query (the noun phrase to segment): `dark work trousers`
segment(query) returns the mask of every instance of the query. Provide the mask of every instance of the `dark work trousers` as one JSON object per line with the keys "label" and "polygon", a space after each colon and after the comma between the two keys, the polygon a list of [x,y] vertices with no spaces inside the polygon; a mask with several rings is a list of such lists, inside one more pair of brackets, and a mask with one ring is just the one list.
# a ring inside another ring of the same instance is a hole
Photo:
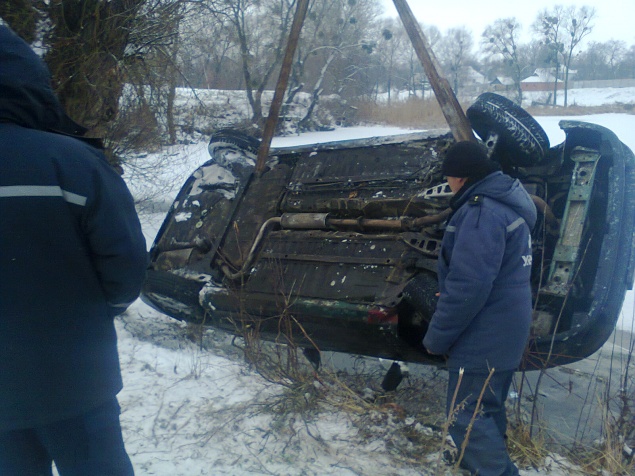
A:
{"label": "dark work trousers", "polygon": [[[481,410],[477,414],[468,438],[468,443],[463,457],[461,466],[480,476],[514,476],[519,474],[518,470],[509,457],[506,446],[505,437],[507,422],[505,407],[505,403],[512,380],[515,371],[495,371],[483,395],[481,402]],[[447,412],[453,422],[449,431],[460,454],[462,444],[465,439],[466,431],[473,417],[479,396],[487,378],[487,373],[464,372],[454,406],[459,409],[450,414],[450,408],[459,377],[459,370],[449,370],[449,376],[447,402]]]}
{"label": "dark work trousers", "polygon": [[52,462],[54,461],[60,476],[133,476],[134,472],[129,458],[124,447],[119,419],[120,409],[117,400],[114,398],[106,403],[80,416],[36,428],[4,432],[0,432],[0,476],[52,476]]}

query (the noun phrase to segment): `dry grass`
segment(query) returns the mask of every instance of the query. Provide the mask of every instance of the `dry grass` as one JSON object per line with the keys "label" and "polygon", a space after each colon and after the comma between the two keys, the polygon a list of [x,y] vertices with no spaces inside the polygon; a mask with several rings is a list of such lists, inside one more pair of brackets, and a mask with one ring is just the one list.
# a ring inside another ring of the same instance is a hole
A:
{"label": "dry grass", "polygon": [[[364,101],[356,104],[357,114],[357,121],[364,123],[374,123],[409,128],[447,128],[447,123],[439,106],[435,99],[423,99],[414,97],[404,100],[393,100],[390,104],[384,103],[378,104],[372,101]],[[533,106],[525,109],[533,116],[557,116],[564,115],[571,116],[610,113],[618,113],[635,114],[635,107],[631,104],[614,104],[602,106],[586,107],[574,105],[566,108],[558,106]],[[470,106],[471,102],[462,102],[461,105],[464,111]]]}
{"label": "dry grass", "polygon": [[[298,347],[291,344],[275,344],[261,340],[256,329],[251,328],[241,346],[247,360],[267,380],[282,386],[284,390],[259,404],[260,411],[273,415],[273,426],[292,427],[296,421],[308,428],[326,412],[340,412],[357,430],[359,445],[381,440],[388,448],[396,464],[409,466],[434,468],[435,474],[457,473],[456,465],[452,470],[440,457],[449,448],[446,443],[447,425],[444,408],[446,380],[444,372],[430,368],[428,374],[418,377],[408,376],[395,392],[385,392],[379,388],[382,369],[341,372],[323,367],[317,372],[301,354]],[[614,424],[607,424],[604,441],[594,448],[578,448],[567,455],[569,460],[589,474],[633,475],[635,468],[635,462],[622,454],[624,437],[619,435]],[[534,430],[532,435],[527,419],[516,414],[511,416],[508,431],[508,449],[513,461],[520,467],[543,468],[557,445],[546,433]],[[321,436],[317,433],[310,436],[320,440]],[[457,448],[459,454],[465,448]]]}
{"label": "dry grass", "polygon": [[357,118],[360,122],[384,124],[401,127],[426,128],[447,128],[447,123],[439,106],[435,99],[410,98],[406,100],[394,100],[389,104],[377,104],[371,101],[356,103]]}
{"label": "dry grass", "polygon": [[[600,448],[592,452],[584,452],[579,464],[590,474],[608,474],[616,476],[626,476],[633,475],[635,470],[635,465],[633,460],[625,460],[622,450],[623,445],[616,441],[610,441]],[[575,461],[576,457],[574,454],[571,459]]]}
{"label": "dry grass", "polygon": [[508,429],[507,433],[508,439],[508,450],[511,457],[519,467],[525,467],[530,466],[536,468],[541,466],[550,452],[547,442],[541,432],[531,435],[530,426],[522,421],[517,421],[513,424],[508,425]]}
{"label": "dry grass", "polygon": [[[260,337],[257,330],[253,328],[243,334],[241,346],[247,360],[259,374],[269,381],[282,386],[282,392],[272,396],[259,405],[261,410],[273,416],[273,425],[288,426],[293,422],[302,422],[307,428],[325,412],[337,412],[346,417],[356,429],[360,445],[380,440],[388,447],[396,464],[417,467],[431,463],[427,456],[439,450],[441,438],[441,426],[445,418],[444,412],[445,382],[439,370],[431,369],[428,376],[424,378],[406,375],[404,381],[395,392],[384,392],[379,385],[384,371],[381,367],[374,369],[367,368],[365,363],[360,364],[361,369],[341,372],[324,365],[317,372],[301,353],[299,348],[291,343],[279,344],[263,341]],[[320,439],[319,434],[313,434],[314,438]]]}
{"label": "dry grass", "polygon": [[575,105],[565,108],[561,106],[533,106],[524,109],[533,116],[563,116],[561,115],[573,116],[610,113],[618,113],[635,114],[635,106],[632,104],[625,104],[615,103],[617,104],[584,107]]}
{"label": "dry grass", "polygon": [[604,427],[602,440],[596,445],[590,448],[575,448],[577,450],[571,459],[576,460],[590,473],[599,473],[624,476],[635,474],[635,461],[632,456],[625,453],[625,443],[632,444],[628,437],[631,425],[624,426],[617,424],[613,416],[606,412],[603,417]]}

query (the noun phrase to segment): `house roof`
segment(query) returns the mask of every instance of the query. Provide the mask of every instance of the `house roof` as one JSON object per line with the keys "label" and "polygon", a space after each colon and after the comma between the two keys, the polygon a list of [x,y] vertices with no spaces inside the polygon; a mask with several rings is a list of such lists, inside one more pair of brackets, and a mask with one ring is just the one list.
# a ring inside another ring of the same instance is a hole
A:
{"label": "house roof", "polygon": [[510,86],[514,84],[514,80],[512,78],[505,76],[497,76],[489,83],[492,84],[499,84],[507,86]]}
{"label": "house roof", "polygon": [[484,75],[483,75],[474,69],[473,67],[469,66],[466,70],[466,76],[472,81],[476,83],[484,84],[487,83],[487,80]]}
{"label": "house roof", "polygon": [[[537,69],[534,74],[526,78],[521,81],[523,83],[537,83],[535,82],[544,83],[553,83],[556,79],[551,73],[551,72],[545,69]],[[562,82],[562,80],[558,79],[557,82]]]}

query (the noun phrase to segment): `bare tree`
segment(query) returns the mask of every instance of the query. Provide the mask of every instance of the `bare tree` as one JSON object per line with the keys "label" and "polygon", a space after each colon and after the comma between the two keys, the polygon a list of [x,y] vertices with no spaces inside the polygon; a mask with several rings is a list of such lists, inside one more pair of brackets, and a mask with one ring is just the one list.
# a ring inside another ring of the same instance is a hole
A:
{"label": "bare tree", "polygon": [[[422,96],[425,95],[427,80],[419,59],[406,32],[398,19],[394,19],[391,29],[393,35],[391,47],[394,52],[392,62],[394,63],[392,67],[395,76],[402,80],[403,84],[407,86],[410,94],[416,96],[418,89],[421,89]],[[437,27],[433,25],[420,25],[432,49],[436,49],[441,39],[441,33]]]}
{"label": "bare tree", "polygon": [[566,10],[565,21],[565,30],[567,34],[565,37],[565,78],[564,107],[568,106],[568,90],[569,74],[574,52],[580,44],[584,38],[590,34],[592,30],[592,22],[595,16],[595,9],[585,6],[576,9],[573,5]]}
{"label": "bare tree", "polygon": [[205,8],[218,20],[231,26],[232,33],[235,37],[240,51],[240,59],[246,93],[252,112],[252,122],[262,128],[264,121],[262,95],[266,88],[270,85],[273,75],[280,65],[283,56],[287,38],[294,12],[295,0],[204,0],[199,4]]}
{"label": "bare tree", "polygon": [[607,48],[607,54],[606,59],[609,69],[610,79],[619,78],[619,66],[625,58],[627,50],[625,42],[616,40],[611,40],[606,42]]}
{"label": "bare tree", "polygon": [[635,45],[631,45],[631,46],[624,56],[624,58],[620,64],[618,70],[619,77],[626,78],[631,78],[635,79]]}
{"label": "bare tree", "polygon": [[586,50],[581,52],[576,58],[575,64],[580,79],[596,80],[601,79],[614,79],[619,77],[619,67],[625,57],[627,50],[626,45],[623,41],[611,40],[607,42],[591,42]]}
{"label": "bare tree", "polygon": [[181,30],[181,40],[180,59],[183,66],[183,73],[189,84],[195,87],[210,89],[228,89],[243,88],[244,80],[240,66],[239,46],[233,29],[226,17],[222,16],[215,17],[207,15],[205,10],[195,8],[183,23]]}
{"label": "bare tree", "polygon": [[557,5],[551,11],[545,10],[541,11],[533,25],[533,29],[542,36],[542,41],[547,53],[547,63],[553,65],[554,77],[553,105],[557,105],[557,94],[559,77],[562,61],[562,56],[564,53],[564,20],[565,14],[564,7]]}
{"label": "bare tree", "polygon": [[[134,69],[154,56],[163,55],[163,60],[154,64],[170,62],[174,56],[182,0],[60,0],[45,2],[34,0],[8,0],[2,2],[3,16],[9,9],[8,24],[13,27],[16,23],[23,36],[37,42],[46,52],[44,58],[51,72],[53,84],[60,101],[73,119],[89,129],[89,136],[105,138],[108,146],[112,145],[112,139],[117,133],[116,120],[119,114],[120,100],[125,83],[131,81]],[[45,30],[37,29],[31,32],[24,30],[30,22],[19,22],[20,15],[15,16],[10,13],[17,5],[26,8],[25,14],[48,26]],[[171,71],[169,81],[164,74],[161,80],[174,83],[174,75]],[[170,93],[164,99],[169,113]],[[152,80],[152,74],[142,80],[145,85]],[[113,162],[120,160],[111,156]]]}
{"label": "bare tree", "polygon": [[[381,30],[381,37],[383,41],[377,43],[376,52],[379,58],[381,74],[377,76],[378,87],[381,80],[384,84],[389,104],[392,98],[392,90],[394,86],[394,82],[399,73],[398,64],[400,60],[400,54],[409,43],[404,42],[408,39],[404,35],[404,30],[400,26],[396,18],[388,18],[383,21],[380,26]],[[404,78],[403,82],[406,82]]]}
{"label": "bare tree", "polygon": [[473,40],[471,32],[466,27],[450,28],[439,44],[439,50],[438,54],[440,62],[443,64],[447,74],[448,74],[455,93],[458,97],[460,87],[463,83],[464,77],[468,64],[473,58],[472,52]]}
{"label": "bare tree", "polygon": [[486,28],[482,35],[481,44],[484,52],[502,57],[504,63],[507,67],[514,84],[516,91],[516,104],[522,104],[522,91],[521,84],[523,67],[520,60],[518,48],[519,44],[518,36],[522,27],[515,17],[497,20]]}
{"label": "bare tree", "polygon": [[[327,88],[328,75],[331,77],[331,89],[336,89],[337,78],[344,74],[337,66],[337,60],[347,56],[348,52],[353,49],[359,49],[368,44],[372,31],[373,22],[378,13],[377,0],[315,0],[311,5],[298,47],[297,59],[294,65],[287,105],[292,101],[294,95],[308,84],[311,84],[311,99],[306,113],[299,123],[299,129],[312,129],[313,115],[323,90]],[[384,36],[390,36],[389,32]]]}
{"label": "bare tree", "polygon": [[596,14],[594,9],[584,6],[578,9],[574,6],[566,8],[558,4],[551,11],[545,10],[540,12],[536,21],[533,26],[535,30],[541,34],[545,45],[549,53],[548,60],[554,67],[554,85],[553,104],[556,105],[557,87],[561,67],[564,66],[564,105],[567,106],[567,90],[570,68],[574,52],[581,42],[592,30],[591,22]]}
{"label": "bare tree", "polygon": [[[406,43],[408,45],[406,50],[408,55],[408,66],[412,79],[418,78],[418,82],[422,89],[422,96],[425,96],[426,86],[430,92],[431,91],[431,87],[420,61],[409,39],[407,38]],[[427,39],[430,46],[433,50],[437,50],[442,37],[440,30],[435,25],[424,25],[422,29]],[[404,34],[406,34],[404,29]]]}

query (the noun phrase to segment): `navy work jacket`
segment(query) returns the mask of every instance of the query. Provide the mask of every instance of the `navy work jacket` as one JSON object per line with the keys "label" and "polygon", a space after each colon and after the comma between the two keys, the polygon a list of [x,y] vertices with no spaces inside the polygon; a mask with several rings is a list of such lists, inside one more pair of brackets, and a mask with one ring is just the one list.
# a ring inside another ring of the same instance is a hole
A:
{"label": "navy work jacket", "polygon": [[438,265],[438,272],[440,296],[423,343],[431,353],[448,355],[448,368],[486,372],[490,369],[511,370],[518,367],[528,339],[532,315],[532,299],[530,281],[532,258],[530,231],[536,223],[536,208],[521,183],[497,170],[465,191],[455,205],[456,210],[449,221],[443,240]]}
{"label": "navy work jacket", "polygon": [[122,179],[107,162],[101,151],[72,136],[85,131],[66,116],[51,88],[49,72],[43,62],[21,39],[5,26],[0,26],[0,431],[34,427],[79,415],[114,397],[122,386],[113,318],[137,298],[144,278],[147,261],[146,245],[131,195]]}

